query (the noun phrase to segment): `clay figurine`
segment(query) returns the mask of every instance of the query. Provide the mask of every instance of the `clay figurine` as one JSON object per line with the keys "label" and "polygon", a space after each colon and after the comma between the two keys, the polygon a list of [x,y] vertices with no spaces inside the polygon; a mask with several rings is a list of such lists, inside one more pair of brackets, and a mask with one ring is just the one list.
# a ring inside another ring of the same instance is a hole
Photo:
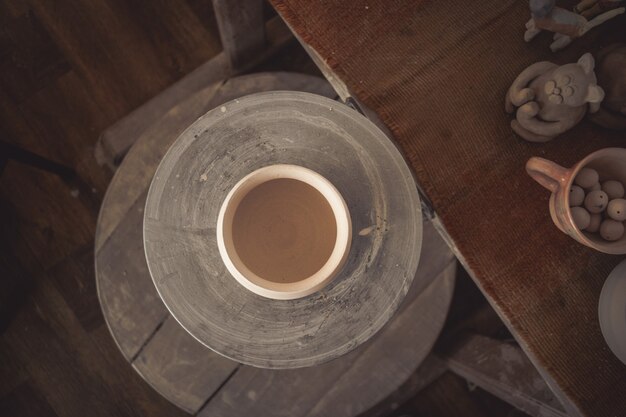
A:
{"label": "clay figurine", "polygon": [[520,73],[508,90],[505,101],[505,110],[509,113],[513,113],[517,107],[516,119],[511,122],[512,129],[524,139],[534,142],[546,142],[575,126],[584,116],[588,108],[591,113],[597,111],[604,96],[604,91],[597,85],[594,70],[594,60],[591,54],[586,53],[577,62],[560,66],[550,62],[544,61],[533,64]]}
{"label": "clay figurine", "polygon": [[589,114],[588,118],[593,122],[606,128],[617,130],[626,130],[626,44],[613,44],[601,50],[598,55],[598,63],[596,69],[598,83],[603,89],[606,95],[598,112],[593,114]]}
{"label": "clay figurine", "polygon": [[583,36],[589,30],[620,14],[624,13],[626,9],[622,7],[609,10],[595,17],[591,20],[588,20],[583,16],[568,10],[555,6],[555,0],[529,0],[531,14],[531,18],[526,24],[526,31],[524,35],[525,42],[529,42],[542,30],[546,30],[554,32],[554,42],[550,45],[550,49],[554,52],[563,48],[571,43],[572,39]]}
{"label": "clay figurine", "polygon": [[587,19],[591,19],[607,11],[620,7],[624,0],[583,0],[575,6],[574,11]]}

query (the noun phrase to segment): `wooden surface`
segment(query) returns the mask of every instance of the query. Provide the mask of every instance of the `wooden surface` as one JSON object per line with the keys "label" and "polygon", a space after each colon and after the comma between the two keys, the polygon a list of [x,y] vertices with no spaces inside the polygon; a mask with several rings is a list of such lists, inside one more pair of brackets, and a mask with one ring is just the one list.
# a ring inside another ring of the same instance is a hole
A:
{"label": "wooden surface", "polygon": [[223,51],[178,81],[108,128],[102,133],[96,145],[96,158],[100,164],[105,164],[114,169],[120,164],[124,156],[140,135],[152,125],[158,122],[168,111],[191,95],[205,88],[215,84],[215,88],[223,81],[238,75],[241,71],[248,70],[274,55],[288,44],[293,38],[290,32],[279,17],[274,17],[264,24],[264,31],[267,35],[267,41],[256,55],[239,68],[232,69],[227,54]]}
{"label": "wooden surface", "polygon": [[[139,373],[165,397],[192,413],[201,410],[202,415],[247,415],[251,409],[268,408],[293,403],[296,397],[310,405],[309,410],[302,401],[302,409],[283,408],[293,415],[315,415],[319,414],[354,415],[373,406],[408,378],[429,351],[443,323],[452,292],[455,267],[449,252],[428,223],[425,233],[427,261],[419,268],[415,283],[396,319],[382,331],[381,335],[350,354],[320,367],[284,372],[242,367],[206,349],[188,334],[171,317],[150,321],[144,326],[143,317],[150,314],[150,309],[161,311],[165,307],[158,300],[143,260],[132,250],[137,244],[137,221],[142,218],[142,212],[133,206],[120,216],[120,210],[107,208],[129,205],[124,200],[136,198],[128,192],[130,185],[143,180],[144,190],[149,181],[139,173],[156,170],[157,160],[150,158],[150,152],[135,152],[149,145],[153,153],[165,152],[173,138],[161,129],[155,129],[163,138],[146,133],[128,154],[113,181],[102,208],[100,221],[102,225],[115,224],[114,230],[103,242],[97,253],[97,274],[103,308],[113,334],[123,351],[127,338],[136,347],[134,331],[146,336],[138,351],[125,350],[125,355]],[[224,85],[224,93],[211,91],[212,97],[228,98],[234,92],[269,84],[269,74],[242,77]],[[193,97],[175,108],[171,113],[180,116],[190,111],[197,111],[197,99]],[[291,87],[313,87],[315,79],[292,77]],[[187,121],[183,119],[169,120],[164,126],[181,129]],[[296,377],[315,387],[304,394],[301,385],[292,383]],[[147,311],[125,308],[120,303],[143,304]],[[130,276],[127,272],[137,258],[143,265],[143,271],[135,268]],[[116,275],[109,270],[110,259],[115,259],[119,269]],[[336,408],[349,398],[350,408]],[[134,205],[140,207],[145,197],[142,193]],[[218,381],[226,384],[216,393]],[[371,390],[369,395],[361,395],[363,390]],[[108,251],[112,246],[118,247],[118,251]],[[98,227],[102,234],[109,228]],[[267,377],[272,380],[271,386],[267,386]],[[138,303],[127,298],[137,297]],[[273,79],[274,87],[280,81]],[[242,395],[235,401],[233,395]]]}
{"label": "wooden surface", "polygon": [[[165,397],[189,413],[194,414],[204,406],[206,402],[238,368],[239,364],[207,351],[206,347],[199,343],[177,323],[173,317],[168,316],[151,337],[145,340],[145,345],[131,364],[145,380]],[[135,316],[134,320],[140,320],[140,316]],[[128,320],[133,316],[127,316]]]}
{"label": "wooden surface", "polygon": [[502,342],[483,336],[475,334],[470,334],[458,339],[454,347],[449,348],[443,358],[451,371],[512,404],[531,415],[546,417],[566,417],[563,406],[555,397],[542,378],[518,346]]}
{"label": "wooden surface", "polygon": [[264,27],[263,0],[214,0],[212,1],[225,54],[228,56],[230,65],[235,70],[240,69],[250,62],[255,60],[262,53],[265,46],[266,39]]}
{"label": "wooden surface", "polygon": [[469,10],[450,2],[360,2],[346,6],[329,0],[322,5],[296,0],[272,1],[299,37],[313,48],[344,86],[377,114],[392,131],[438,215],[438,221],[461,260],[506,323],[544,379],[573,415],[617,415],[625,413],[626,370],[608,350],[597,323],[597,301],[602,282],[619,259],[588,250],[560,232],[552,223],[547,209],[548,194],[524,173],[524,164],[531,155],[542,155],[567,167],[591,152],[607,146],[623,146],[623,135],[583,123],[551,142],[539,145],[528,143],[515,136],[510,128],[510,118],[502,110],[502,99],[511,81],[523,68],[536,61],[551,60],[560,64],[576,61],[584,52],[594,52],[604,45],[623,40],[624,15],[596,29],[557,54],[551,54],[544,39],[538,38],[528,45],[519,37],[529,12],[524,2],[490,2],[477,4]]}
{"label": "wooden surface", "polygon": [[[105,244],[96,247],[95,265],[97,276],[102,278],[97,281],[98,294],[104,315],[125,358],[130,359],[136,357],[145,342],[168,315],[167,309],[161,303],[157,293],[145,290],[145,285],[134,277],[149,274],[144,258],[142,239],[142,216],[145,203],[145,190],[130,206],[119,219],[115,232],[108,237]],[[126,318],[130,317],[142,317],[142,320],[131,321]],[[107,196],[102,207],[107,207]],[[105,216],[101,210],[101,219]]]}
{"label": "wooden surface", "polygon": [[93,265],[93,243],[99,206],[111,177],[110,171],[99,167],[92,155],[99,133],[160,91],[220,52],[220,43],[209,2],[194,1],[144,3],[109,0],[43,2],[27,0],[0,1],[0,132],[3,140],[75,169],[79,177],[77,182],[64,182],[54,175],[9,160],[0,176],[0,253],[0,280],[25,286],[11,297],[18,301],[0,333],[0,415],[49,417],[146,415],[175,417],[186,415],[149,387],[120,354],[105,324],[97,298]]}
{"label": "wooden surface", "polygon": [[518,410],[510,408],[496,397],[491,396],[479,388],[470,384],[465,380],[451,372],[446,372],[402,406],[396,408],[389,416],[440,416],[450,416],[483,417],[487,416],[510,417],[529,417],[528,415]]}

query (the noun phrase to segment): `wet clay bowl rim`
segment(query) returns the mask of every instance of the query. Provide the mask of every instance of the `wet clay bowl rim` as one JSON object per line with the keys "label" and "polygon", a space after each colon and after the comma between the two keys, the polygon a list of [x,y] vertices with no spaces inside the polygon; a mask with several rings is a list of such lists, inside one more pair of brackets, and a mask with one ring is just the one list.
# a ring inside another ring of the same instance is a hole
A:
{"label": "wet clay bowl rim", "polygon": [[[609,254],[626,254],[626,234],[618,240],[613,242],[603,240],[597,233],[591,233],[579,230],[575,225],[569,205],[569,190],[573,184],[574,180],[581,169],[586,167],[595,169],[600,174],[601,182],[610,179],[616,179],[626,184],[626,148],[603,148],[588,155],[570,168],[565,168],[549,160],[538,157],[531,157],[526,165],[526,170],[531,177],[545,188],[552,192],[549,202],[550,215],[554,223],[560,230],[579,242],[598,251]],[[619,172],[618,176],[614,172]]]}
{"label": "wet clay bowl rim", "polygon": [[[217,222],[217,240],[220,256],[231,275],[245,288],[263,297],[280,300],[288,300],[301,298],[314,293],[329,284],[342,268],[348,257],[351,244],[352,228],[351,220],[348,208],[342,196],[332,183],[315,171],[296,165],[278,164],[264,167],[256,170],[242,178],[228,193],[220,209]],[[263,183],[276,179],[292,179],[301,181],[311,186],[321,194],[329,204],[332,210],[336,224],[336,237],[333,249],[329,257],[323,266],[311,276],[295,282],[285,283],[274,282],[263,278],[251,271],[242,261],[236,251],[232,236],[233,220],[238,206],[248,193]]]}

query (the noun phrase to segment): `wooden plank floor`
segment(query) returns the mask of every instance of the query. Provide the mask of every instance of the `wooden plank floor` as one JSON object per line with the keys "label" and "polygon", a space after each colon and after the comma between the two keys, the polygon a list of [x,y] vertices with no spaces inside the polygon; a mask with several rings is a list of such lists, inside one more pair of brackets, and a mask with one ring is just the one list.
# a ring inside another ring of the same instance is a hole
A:
{"label": "wooden plank floor", "polygon": [[[0,139],[75,169],[79,178],[69,184],[48,173],[9,160],[0,175],[0,416],[186,416],[150,388],[121,356],[103,320],[94,286],[93,243],[98,208],[112,173],[96,165],[92,150],[101,131],[219,52],[221,48],[210,0],[140,2],[136,0],[56,0],[50,3],[33,0],[5,0],[0,3]],[[464,381],[448,373],[402,408],[420,415],[441,416],[505,415],[506,406],[485,406],[488,395],[469,391]],[[295,43],[276,60],[263,65],[260,70],[284,69],[315,73],[316,69]]]}

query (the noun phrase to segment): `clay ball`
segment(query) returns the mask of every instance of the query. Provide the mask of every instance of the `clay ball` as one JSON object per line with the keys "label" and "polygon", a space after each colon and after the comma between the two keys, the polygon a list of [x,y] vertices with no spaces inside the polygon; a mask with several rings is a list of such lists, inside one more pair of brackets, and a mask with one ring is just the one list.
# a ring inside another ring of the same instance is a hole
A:
{"label": "clay ball", "polygon": [[607,213],[610,218],[617,221],[622,221],[626,220],[626,199],[617,198],[610,201],[607,206]]}
{"label": "clay ball", "polygon": [[623,236],[624,232],[624,227],[621,222],[610,219],[605,219],[602,223],[600,227],[600,234],[605,240],[610,241],[614,241],[618,240]]}
{"label": "clay ball", "polygon": [[576,185],[572,185],[570,189],[569,200],[569,205],[572,206],[578,206],[582,205],[585,198],[585,194],[583,189],[580,187]]}
{"label": "clay ball", "polygon": [[590,215],[590,222],[589,224],[584,230],[588,232],[595,233],[599,231],[601,223],[602,223],[602,215],[598,213],[595,213]]}
{"label": "clay ball", "polygon": [[576,177],[574,181],[575,183],[583,188],[588,189],[592,188],[599,181],[599,177],[598,173],[594,169],[588,168],[582,168]]}
{"label": "clay ball", "polygon": [[591,220],[589,212],[585,209],[581,207],[572,207],[570,211],[571,211],[571,215],[575,225],[580,230],[586,229],[589,225]]}
{"label": "clay ball", "polygon": [[610,200],[615,199],[620,199],[624,197],[624,187],[622,183],[618,181],[612,180],[608,180],[610,181],[605,181],[602,185],[602,189],[608,196]]}
{"label": "clay ball", "polygon": [[603,191],[597,190],[589,192],[585,198],[584,203],[584,207],[591,213],[599,213],[603,211],[607,207],[609,200],[607,194]]}
{"label": "clay ball", "polygon": [[598,182],[596,183],[591,187],[587,190],[592,191],[601,190],[601,184]]}

